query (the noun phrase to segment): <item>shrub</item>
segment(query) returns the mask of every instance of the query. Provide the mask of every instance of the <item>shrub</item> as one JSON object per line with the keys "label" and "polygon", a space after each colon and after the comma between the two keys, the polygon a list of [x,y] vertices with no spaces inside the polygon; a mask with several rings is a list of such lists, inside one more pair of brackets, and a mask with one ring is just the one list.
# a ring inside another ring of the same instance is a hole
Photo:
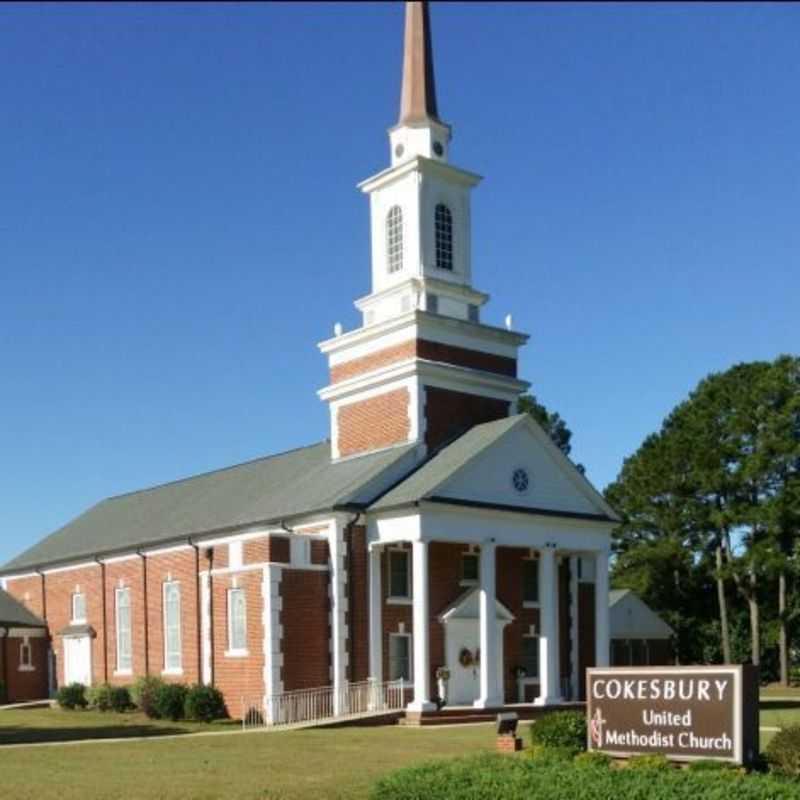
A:
{"label": "shrub", "polygon": [[570,762],[575,758],[577,752],[574,748],[564,747],[554,747],[542,745],[533,745],[527,752],[528,756],[533,760],[540,764],[544,764]]}
{"label": "shrub", "polygon": [[131,699],[130,691],[128,687],[124,686],[115,686],[111,688],[109,700],[111,710],[118,713],[122,713],[131,709],[133,705]]}
{"label": "shrub", "polygon": [[87,703],[90,708],[105,712],[111,710],[111,696],[112,686],[106,683],[104,683],[88,688],[86,695]]}
{"label": "shrub", "polygon": [[766,749],[766,756],[769,767],[772,771],[784,776],[795,778],[800,778],[800,725],[796,724],[782,729],[775,734]]}
{"label": "shrub", "polygon": [[531,759],[485,755],[477,757],[437,761],[396,771],[380,779],[371,791],[371,800],[526,800],[605,800],[612,797],[630,800],[799,800],[800,788],[795,782],[757,774],[737,776],[734,780],[724,771],[694,771],[674,769],[644,771],[633,769],[598,769],[576,768],[575,763],[563,762],[542,763]]}
{"label": "shrub", "polygon": [[577,766],[588,767],[599,767],[608,768],[612,761],[611,757],[603,753],[595,751],[584,751],[575,756],[574,762]]}
{"label": "shrub", "polygon": [[188,690],[186,685],[178,683],[164,683],[156,690],[154,705],[157,718],[176,721],[182,718]]}
{"label": "shrub", "polygon": [[625,767],[630,770],[647,772],[660,771],[665,771],[673,769],[672,765],[665,756],[658,754],[646,754],[629,757]]}
{"label": "shrub", "polygon": [[531,740],[534,745],[541,745],[547,747],[566,748],[572,751],[573,755],[586,749],[586,718],[584,712],[574,711],[560,711],[547,714],[532,724],[531,729]]}
{"label": "shrub", "polygon": [[158,678],[152,677],[142,677],[137,680],[130,689],[130,697],[133,704],[137,708],[150,718],[157,718],[158,714],[156,707],[156,700],[158,693],[164,682]]}
{"label": "shrub", "polygon": [[186,696],[184,708],[184,717],[189,720],[208,722],[226,717],[227,713],[222,694],[217,688],[198,684],[190,687]]}
{"label": "shrub", "polygon": [[63,709],[73,710],[79,708],[83,708],[87,707],[86,688],[83,684],[76,683],[61,687],[58,691],[56,697],[58,705]]}

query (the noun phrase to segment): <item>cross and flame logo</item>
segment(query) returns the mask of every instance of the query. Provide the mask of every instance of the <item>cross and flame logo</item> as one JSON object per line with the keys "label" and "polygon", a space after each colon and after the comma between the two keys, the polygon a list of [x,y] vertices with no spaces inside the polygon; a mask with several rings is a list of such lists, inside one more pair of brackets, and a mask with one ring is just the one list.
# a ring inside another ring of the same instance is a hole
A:
{"label": "cross and flame logo", "polygon": [[602,734],[603,726],[606,721],[602,716],[601,708],[597,708],[593,716],[590,721],[590,733],[591,739],[594,744],[598,748],[602,746]]}

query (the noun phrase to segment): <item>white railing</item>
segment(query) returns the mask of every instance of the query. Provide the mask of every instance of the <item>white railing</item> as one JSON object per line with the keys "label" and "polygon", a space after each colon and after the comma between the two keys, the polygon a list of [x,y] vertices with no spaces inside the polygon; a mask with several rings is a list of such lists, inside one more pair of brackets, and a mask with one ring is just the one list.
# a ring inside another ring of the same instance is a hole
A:
{"label": "white railing", "polygon": [[328,720],[352,718],[403,710],[405,703],[405,690],[411,686],[402,680],[380,683],[370,680],[357,683],[348,683],[336,691],[333,686],[293,691],[254,699],[242,698],[242,725],[245,730],[249,729],[319,722]]}

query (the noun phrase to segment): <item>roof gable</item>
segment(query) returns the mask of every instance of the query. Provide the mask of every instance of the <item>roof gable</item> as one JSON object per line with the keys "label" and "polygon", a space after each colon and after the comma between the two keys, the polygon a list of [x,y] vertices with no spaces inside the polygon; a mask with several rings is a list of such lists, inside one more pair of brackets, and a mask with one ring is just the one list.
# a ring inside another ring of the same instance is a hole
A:
{"label": "roof gable", "polygon": [[[466,591],[439,614],[438,620],[444,623],[454,620],[464,619],[469,620],[475,620],[480,618],[480,591],[478,586]],[[516,618],[505,605],[496,599],[495,604],[497,621],[510,622]]]}
{"label": "roof gable", "polygon": [[[588,481],[551,441],[549,437],[528,414],[516,416],[476,426],[434,456],[401,484],[395,487],[371,507],[376,510],[426,499],[487,504],[549,513],[615,519],[614,512]],[[516,491],[511,477],[518,467],[527,471],[529,486],[524,492]]]}
{"label": "roof gable", "polygon": [[609,627],[611,638],[620,639],[670,639],[674,634],[673,629],[637,595],[630,590],[616,590],[609,593]]}

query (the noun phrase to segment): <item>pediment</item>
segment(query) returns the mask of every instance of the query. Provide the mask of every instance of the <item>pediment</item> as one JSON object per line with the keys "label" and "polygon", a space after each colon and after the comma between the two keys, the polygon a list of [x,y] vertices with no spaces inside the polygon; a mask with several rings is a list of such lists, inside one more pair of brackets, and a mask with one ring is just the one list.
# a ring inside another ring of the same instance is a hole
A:
{"label": "pediment", "polygon": [[[440,614],[438,618],[440,622],[446,623],[455,620],[478,620],[480,616],[480,608],[479,604],[480,590],[477,586],[466,591]],[[495,600],[496,617],[499,622],[510,622],[514,620],[514,616],[506,606],[498,600]]]}
{"label": "pediment", "polygon": [[495,505],[600,517],[614,519],[614,513],[599,493],[551,441],[546,433],[531,418],[521,418],[519,424],[514,425],[500,437],[478,452],[437,486],[429,495],[437,499],[487,503]]}

